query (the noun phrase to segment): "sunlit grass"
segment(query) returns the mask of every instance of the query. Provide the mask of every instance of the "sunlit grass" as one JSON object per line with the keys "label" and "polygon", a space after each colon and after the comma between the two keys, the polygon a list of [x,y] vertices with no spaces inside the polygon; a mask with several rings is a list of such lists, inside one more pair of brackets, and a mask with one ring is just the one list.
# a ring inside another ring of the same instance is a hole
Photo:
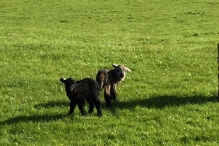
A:
{"label": "sunlit grass", "polygon": [[[217,66],[217,47],[219,31],[217,27],[218,19],[218,2],[212,0],[207,2],[203,0],[199,1],[136,1],[93,1],[83,0],[79,2],[66,0],[62,1],[22,1],[3,0],[0,4],[0,52],[1,77],[0,82],[0,123],[1,145],[110,145],[212,145],[219,145],[218,130],[218,103],[216,102],[217,84],[216,72]],[[59,81],[59,77],[73,77],[77,79],[88,77],[95,78],[97,70],[104,68],[112,68],[111,63],[123,64],[129,67],[132,71],[118,87],[118,102],[113,103],[114,107],[110,109],[106,108],[102,92],[100,97],[102,101],[103,117],[99,118],[96,112],[86,117],[81,116],[80,112],[76,108],[74,116],[68,116],[69,103],[62,85]]]}

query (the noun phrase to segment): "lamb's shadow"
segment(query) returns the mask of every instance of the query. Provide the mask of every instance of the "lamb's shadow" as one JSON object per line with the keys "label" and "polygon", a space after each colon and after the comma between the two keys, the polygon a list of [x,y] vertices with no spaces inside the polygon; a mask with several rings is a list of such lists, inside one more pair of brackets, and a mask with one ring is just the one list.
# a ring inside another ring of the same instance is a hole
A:
{"label": "lamb's shadow", "polygon": [[[141,107],[154,108],[161,109],[168,106],[179,106],[187,104],[203,104],[209,102],[218,102],[216,96],[190,96],[186,97],[172,96],[155,96],[157,97],[153,97],[142,99],[138,99],[126,101],[122,101],[114,102],[113,104],[113,108],[107,108],[105,107],[105,103],[103,103],[103,109],[111,111],[113,115],[117,115],[116,113],[116,109],[133,109],[138,106]],[[42,115],[22,116],[15,117],[4,121],[0,121],[0,125],[11,124],[15,124],[21,122],[40,122],[55,121],[63,118],[68,116],[67,114],[61,115],[63,114],[58,114],[56,115]],[[39,109],[40,108],[46,108],[61,107],[65,107],[69,106],[69,102],[67,101],[51,101],[49,102],[35,105],[34,107]]]}
{"label": "lamb's shadow", "polygon": [[[63,114],[51,115],[46,114],[44,115],[40,115],[24,116],[20,116],[8,119],[4,121],[0,121],[0,125],[11,124],[15,124],[21,122],[42,122],[55,121],[63,118],[68,116],[66,110],[66,114],[62,115]],[[69,106],[69,102],[67,101],[50,101],[46,103],[41,103],[34,106],[34,108],[39,109],[45,108],[49,110],[49,108],[60,107],[65,107]]]}
{"label": "lamb's shadow", "polygon": [[174,96],[159,96],[142,99],[137,99],[129,101],[121,101],[115,102],[115,106],[113,107],[120,109],[125,109],[123,108],[130,109],[134,108],[137,106],[151,108],[156,108],[161,109],[168,106],[179,106],[187,104],[203,104],[209,102],[218,102],[216,96],[205,96],[199,95],[201,96],[196,95],[198,96],[188,96],[184,97]]}
{"label": "lamb's shadow", "polygon": [[63,118],[67,116],[68,115],[64,115],[58,114],[60,115],[40,115],[24,116],[20,116],[8,119],[4,121],[2,121],[1,120],[0,125],[3,125],[8,124],[6,125],[15,124],[21,122],[42,122],[55,121]]}
{"label": "lamb's shadow", "polygon": [[34,106],[34,107],[38,109],[42,108],[46,108],[61,107],[65,107],[69,106],[70,102],[68,101],[50,101],[46,103],[41,103]]}

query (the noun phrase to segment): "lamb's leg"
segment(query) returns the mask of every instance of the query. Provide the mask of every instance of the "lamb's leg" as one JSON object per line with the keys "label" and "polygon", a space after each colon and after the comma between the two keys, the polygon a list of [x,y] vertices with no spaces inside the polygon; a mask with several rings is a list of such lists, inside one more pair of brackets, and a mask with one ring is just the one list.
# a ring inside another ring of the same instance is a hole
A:
{"label": "lamb's leg", "polygon": [[110,95],[110,86],[107,86],[104,90],[104,96],[107,108],[108,107],[112,107],[112,105]]}
{"label": "lamb's leg", "polygon": [[95,105],[97,110],[98,116],[101,117],[102,116],[101,103],[100,98],[99,100],[97,96],[96,98],[98,100],[95,101]]}
{"label": "lamb's leg", "polygon": [[85,101],[86,100],[80,99],[78,102],[78,107],[82,115],[85,116],[86,114],[84,107]]}
{"label": "lamb's leg", "polygon": [[94,104],[91,100],[87,100],[89,104],[89,114],[93,113],[94,108]]}
{"label": "lamb's leg", "polygon": [[70,110],[68,114],[72,114],[74,111],[75,107],[77,103],[76,101],[71,101],[70,106]]}
{"label": "lamb's leg", "polygon": [[111,99],[115,101],[117,99],[116,92],[116,85],[114,84],[112,85],[111,86],[110,91]]}

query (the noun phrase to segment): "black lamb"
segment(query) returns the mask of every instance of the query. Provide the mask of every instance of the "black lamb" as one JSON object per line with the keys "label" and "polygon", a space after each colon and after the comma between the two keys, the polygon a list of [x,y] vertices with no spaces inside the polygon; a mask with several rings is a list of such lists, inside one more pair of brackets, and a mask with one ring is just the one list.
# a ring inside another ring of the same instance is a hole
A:
{"label": "black lamb", "polygon": [[89,113],[92,113],[94,109],[94,105],[95,106],[97,110],[98,116],[102,116],[101,103],[100,99],[99,98],[100,89],[100,85],[94,80],[90,78],[85,78],[79,81],[75,81],[77,80],[70,78],[64,79],[66,78],[60,78],[60,80],[65,86],[66,94],[68,97],[70,101],[70,110],[68,114],[72,114],[74,111],[76,104],[78,104],[78,107],[81,113],[81,114],[85,116],[86,114],[84,107],[85,103],[85,99],[89,104]]}

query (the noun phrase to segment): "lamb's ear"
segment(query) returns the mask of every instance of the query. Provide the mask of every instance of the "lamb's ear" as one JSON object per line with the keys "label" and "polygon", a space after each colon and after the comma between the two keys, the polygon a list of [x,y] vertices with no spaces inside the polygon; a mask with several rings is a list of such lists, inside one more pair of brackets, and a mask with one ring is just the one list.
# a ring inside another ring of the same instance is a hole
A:
{"label": "lamb's ear", "polygon": [[111,65],[115,68],[119,66],[117,64],[113,64]]}
{"label": "lamb's ear", "polygon": [[125,67],[125,71],[127,72],[131,72],[131,70],[127,67]]}
{"label": "lamb's ear", "polygon": [[66,79],[64,78],[60,78],[60,81],[64,83]]}

